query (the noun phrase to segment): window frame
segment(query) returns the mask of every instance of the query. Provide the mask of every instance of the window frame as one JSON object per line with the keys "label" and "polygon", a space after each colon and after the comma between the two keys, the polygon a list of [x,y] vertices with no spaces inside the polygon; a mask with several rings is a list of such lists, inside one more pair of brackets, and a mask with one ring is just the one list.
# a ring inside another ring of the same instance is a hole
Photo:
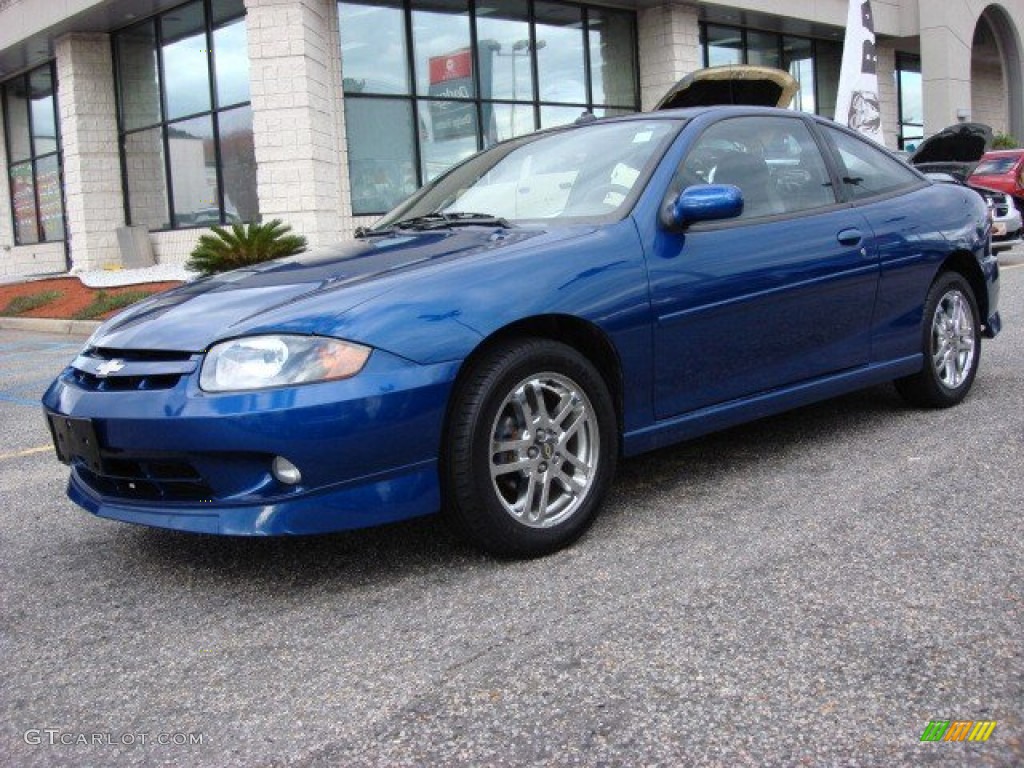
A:
{"label": "window frame", "polygon": [[[472,97],[440,100],[418,92],[416,79],[418,68],[413,29],[414,0],[396,0],[394,8],[401,11],[405,44],[405,59],[408,89],[405,93],[343,92],[343,101],[370,99],[400,100],[407,104],[412,116],[414,133],[412,157],[417,190],[429,182],[424,169],[424,150],[417,126],[421,108],[433,102],[444,101],[472,104],[476,120],[476,153],[494,144],[486,144],[484,112],[486,106],[530,107],[533,117],[533,132],[549,126],[542,125],[542,109],[546,107],[564,107],[592,113],[596,110],[638,112],[641,104],[639,54],[639,27],[635,10],[556,0],[526,0],[526,19],[529,44],[528,51],[531,74],[531,94],[515,98],[482,98],[479,70],[481,52],[479,48],[477,2],[467,0],[470,53],[474,68]],[[584,61],[585,101],[579,102],[541,100],[537,52],[538,32],[535,6],[537,2],[579,9],[582,52]],[[632,104],[594,103],[591,14],[597,14],[619,13],[630,16],[632,22],[631,41],[634,60],[632,64]],[[339,16],[339,28],[343,23],[341,4],[360,5],[359,0],[336,0]],[[381,216],[390,210],[353,211],[354,216]],[[341,80],[346,78],[343,62]],[[351,172],[347,180],[352,188]]]}
{"label": "window frame", "polygon": [[[29,246],[50,243],[66,243],[68,238],[66,204],[64,189],[63,164],[63,151],[58,98],[58,80],[55,60],[48,60],[0,83],[0,102],[3,108],[4,147],[6,154],[6,169],[13,245],[18,246]],[[37,154],[36,150],[31,101],[30,81],[33,74],[48,68],[51,79],[55,134],[55,147],[54,151]],[[37,178],[39,161],[56,158],[60,201],[62,238],[47,238],[41,214]],[[36,240],[26,243],[20,240],[14,202],[14,186],[11,172],[13,167],[22,165],[30,163],[33,188],[33,204],[35,212]],[[7,109],[7,90],[14,82],[22,81],[26,95],[26,122],[29,152],[28,157],[17,160],[12,159],[10,116]]]}
{"label": "window frame", "polygon": [[[895,82],[897,94],[898,126],[898,149],[905,150],[908,141],[916,141],[918,146],[924,139],[924,122],[919,123],[911,122],[904,119],[904,87],[902,73],[906,71],[921,75],[921,59],[919,55],[897,51],[895,55]],[[915,133],[920,132],[920,136],[910,137],[906,136],[907,128],[917,129]]]}
{"label": "window frame", "polygon": [[747,33],[768,34],[775,36],[777,44],[776,48],[779,64],[785,61],[786,56],[785,43],[787,38],[809,42],[813,67],[813,77],[812,90],[815,108],[814,112],[790,108],[795,111],[811,115],[830,117],[831,114],[821,111],[821,87],[820,82],[823,76],[822,68],[819,64],[819,45],[825,45],[836,42],[829,40],[756,27],[740,26],[712,21],[699,21],[699,45],[702,65],[708,68],[710,59],[708,39],[708,27],[728,29],[735,31],[740,38],[742,64],[749,64],[749,56],[750,48]]}
{"label": "window frame", "polygon": [[[931,183],[922,173],[887,152],[886,148],[866,138],[855,131],[837,123],[819,123],[817,128],[828,149],[828,159],[833,166],[840,200],[847,204],[858,205],[876,202],[905,194],[913,190],[927,186]],[[849,170],[835,141],[835,135],[842,135],[865,146],[869,150],[876,152],[894,167],[908,175],[905,183],[862,196],[854,196],[844,173]]]}
{"label": "window frame", "polygon": [[[128,135],[159,129],[163,158],[164,190],[167,202],[167,226],[147,227],[147,231],[156,233],[221,226],[230,223],[225,208],[225,189],[220,118],[222,113],[246,107],[252,110],[251,92],[248,100],[223,104],[219,102],[214,35],[216,31],[242,20],[244,24],[247,16],[244,4],[239,12],[225,15],[216,19],[212,5],[215,0],[198,0],[202,8],[206,58],[206,81],[209,94],[209,109],[168,118],[164,55],[163,18],[197,1],[186,1],[131,23],[112,32],[110,38],[115,90],[115,106],[125,222],[133,226],[126,145]],[[170,128],[204,116],[210,119],[216,182],[217,221],[176,225],[177,213],[174,206],[174,179],[170,143]],[[159,121],[142,123],[126,130],[123,106],[123,84],[121,80],[121,58],[118,44],[119,36],[148,24],[153,24],[157,81],[160,111]],[[261,216],[257,210],[256,221]]]}

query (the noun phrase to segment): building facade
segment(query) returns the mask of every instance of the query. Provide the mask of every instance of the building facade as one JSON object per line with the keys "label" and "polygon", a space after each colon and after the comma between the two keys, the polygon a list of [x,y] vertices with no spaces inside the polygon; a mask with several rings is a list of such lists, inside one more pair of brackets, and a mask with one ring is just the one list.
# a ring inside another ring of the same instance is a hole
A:
{"label": "building facade", "polygon": [[[349,236],[454,163],[488,145],[533,130],[571,122],[585,111],[601,117],[651,108],[678,79],[703,66],[732,63],[764,64],[789,70],[801,84],[792,108],[831,116],[836,101],[847,0],[794,0],[780,16],[778,3],[750,0],[726,4],[638,0],[607,3],[554,0],[189,0],[0,0],[0,103],[3,113],[0,155],[8,177],[0,186],[0,278],[183,261],[210,224],[280,218],[318,246]],[[893,148],[911,148],[924,137],[958,121],[977,121],[1024,141],[1024,0],[873,0],[885,142]]]}

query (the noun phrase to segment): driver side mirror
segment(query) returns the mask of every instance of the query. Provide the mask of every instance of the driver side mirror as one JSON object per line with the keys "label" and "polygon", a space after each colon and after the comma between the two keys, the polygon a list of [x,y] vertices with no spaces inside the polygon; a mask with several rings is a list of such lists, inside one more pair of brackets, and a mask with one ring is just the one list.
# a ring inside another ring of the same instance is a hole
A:
{"label": "driver side mirror", "polygon": [[686,187],[670,205],[668,213],[671,227],[681,229],[695,222],[734,218],[743,212],[743,197],[739,188],[729,184],[704,184]]}

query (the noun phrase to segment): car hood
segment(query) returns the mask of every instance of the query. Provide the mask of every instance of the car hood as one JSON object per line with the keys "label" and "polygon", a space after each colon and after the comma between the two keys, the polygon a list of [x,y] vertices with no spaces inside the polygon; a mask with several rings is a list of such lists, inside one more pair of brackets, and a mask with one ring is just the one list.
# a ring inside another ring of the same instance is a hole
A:
{"label": "car hood", "polygon": [[726,65],[706,68],[692,72],[674,85],[655,107],[655,111],[688,107],[724,105],[746,105],[787,108],[800,85],[788,72],[768,67],[749,65]]}
{"label": "car hood", "polygon": [[89,341],[91,346],[117,350],[157,350],[199,352],[221,339],[270,330],[315,334],[354,307],[387,291],[402,276],[496,249],[513,248],[536,237],[547,242],[567,237],[567,230],[506,229],[478,226],[422,232],[404,231],[341,244],[199,280],[141,302],[103,324]]}
{"label": "car hood", "polygon": [[990,126],[978,123],[964,123],[950,126],[928,138],[921,144],[910,158],[910,162],[914,165],[929,163],[977,163],[993,143],[993,134]]}

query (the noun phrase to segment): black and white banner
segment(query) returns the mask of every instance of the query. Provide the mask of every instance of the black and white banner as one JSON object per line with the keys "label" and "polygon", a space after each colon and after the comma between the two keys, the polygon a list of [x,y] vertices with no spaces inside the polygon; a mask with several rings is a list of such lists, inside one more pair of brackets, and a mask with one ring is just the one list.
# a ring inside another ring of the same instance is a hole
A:
{"label": "black and white banner", "polygon": [[854,129],[880,143],[884,141],[882,129],[878,93],[877,60],[873,17],[869,0],[850,0],[846,33],[837,98],[835,120]]}

